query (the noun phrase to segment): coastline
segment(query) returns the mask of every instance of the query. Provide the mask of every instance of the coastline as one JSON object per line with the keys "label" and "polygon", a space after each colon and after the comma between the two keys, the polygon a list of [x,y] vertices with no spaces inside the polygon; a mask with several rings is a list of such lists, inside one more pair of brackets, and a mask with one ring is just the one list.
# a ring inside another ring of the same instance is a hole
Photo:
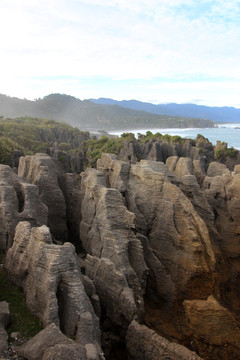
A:
{"label": "coastline", "polygon": [[209,128],[164,128],[142,129],[137,129],[118,131],[112,131],[108,133],[112,135],[116,135],[120,136],[124,132],[131,132],[137,137],[139,133],[144,134],[148,131],[154,133],[158,132],[162,134],[168,134],[173,136],[178,135],[184,138],[188,138],[195,139],[198,134],[201,134],[214,144],[215,146],[217,141],[226,142],[228,146],[240,150],[240,123],[217,123],[217,127]]}

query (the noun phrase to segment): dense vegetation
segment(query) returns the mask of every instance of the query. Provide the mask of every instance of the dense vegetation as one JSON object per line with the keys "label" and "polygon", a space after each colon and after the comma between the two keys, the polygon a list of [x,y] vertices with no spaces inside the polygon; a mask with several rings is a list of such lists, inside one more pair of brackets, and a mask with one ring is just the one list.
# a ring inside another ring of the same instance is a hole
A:
{"label": "dense vegetation", "polygon": [[80,131],[80,130],[63,123],[58,123],[52,120],[26,117],[19,117],[21,118],[9,119],[0,118],[0,163],[5,164],[11,164],[11,160],[15,151],[20,151],[23,155],[32,154],[39,152],[46,152],[46,148],[53,146],[63,150],[70,150],[78,147],[81,142],[89,138],[89,133]]}
{"label": "dense vegetation", "polygon": [[[6,270],[0,267],[0,290],[1,288],[0,297],[0,301],[6,301],[9,303],[11,316],[12,318],[12,323],[9,329],[8,328],[9,333],[16,332],[20,332],[21,336],[25,338],[30,338],[37,334],[42,328],[40,321],[29,312],[26,306],[25,297],[23,291],[15,286],[9,282]],[[0,262],[4,261],[3,260],[3,256],[4,255],[0,254]]]}
{"label": "dense vegetation", "polygon": [[[84,150],[86,155],[85,158],[85,167],[89,166],[95,168],[97,160],[101,157],[102,153],[111,153],[117,155],[119,155],[124,147],[125,141],[141,145],[145,144],[149,141],[166,141],[170,143],[184,143],[186,140],[177,135],[173,136],[167,134],[163,135],[159,133],[154,134],[150,131],[147,131],[145,135],[138,133],[138,139],[136,139],[133,133],[123,133],[120,137],[116,138],[109,138],[106,136],[104,136],[100,139],[93,138],[86,141],[81,145]],[[138,161],[139,161],[143,158],[140,154],[136,154]]]}
{"label": "dense vegetation", "polygon": [[[81,131],[64,123],[60,123],[47,119],[41,119],[26,117],[21,117],[13,119],[4,119],[3,116],[0,120],[0,163],[13,166],[13,159],[16,151],[23,155],[34,154],[37,152],[45,152],[51,148],[57,149],[66,152],[70,155],[72,170],[78,172],[82,171],[85,167],[96,167],[96,160],[100,158],[102,153],[112,153],[120,156],[123,148],[126,141],[133,143],[134,147],[141,150],[136,152],[137,161],[144,157],[141,149],[147,142],[164,141],[173,144],[182,144],[187,140],[177,136],[163,135],[159,132],[154,134],[150,131],[146,131],[146,135],[138,134],[137,140],[133,133],[124,133],[119,137],[110,137],[107,133],[99,139],[95,137],[90,138],[89,133]],[[232,148],[228,148],[226,143],[218,142],[214,152],[216,161],[224,162],[229,158],[233,159],[237,157],[239,152]],[[198,134],[196,141],[192,140],[199,147],[201,155],[201,144],[208,140]],[[75,166],[80,160],[81,166]],[[205,150],[202,147],[202,155]]]}
{"label": "dense vegetation", "polygon": [[8,97],[0,94],[0,104],[1,114],[6,117],[10,117],[29,116],[35,118],[47,118],[62,122],[63,121],[73,126],[76,126],[81,129],[101,129],[105,130],[116,129],[145,129],[171,127],[178,127],[182,128],[191,127],[213,127],[213,122],[209,120],[155,114],[142,111],[124,108],[116,105],[99,105],[87,100],[82,101],[72,96],[57,94],[52,94],[47,96],[42,99],[37,99],[33,101],[22,99]]}

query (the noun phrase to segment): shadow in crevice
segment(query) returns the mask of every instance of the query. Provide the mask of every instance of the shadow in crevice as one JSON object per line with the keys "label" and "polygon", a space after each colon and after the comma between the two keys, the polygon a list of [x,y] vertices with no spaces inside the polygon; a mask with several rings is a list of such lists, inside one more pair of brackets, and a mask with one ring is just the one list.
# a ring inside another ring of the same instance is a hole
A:
{"label": "shadow in crevice", "polygon": [[24,211],[25,201],[25,196],[23,187],[21,185],[19,186],[15,189],[16,191],[16,193],[18,201],[18,212],[21,213]]}

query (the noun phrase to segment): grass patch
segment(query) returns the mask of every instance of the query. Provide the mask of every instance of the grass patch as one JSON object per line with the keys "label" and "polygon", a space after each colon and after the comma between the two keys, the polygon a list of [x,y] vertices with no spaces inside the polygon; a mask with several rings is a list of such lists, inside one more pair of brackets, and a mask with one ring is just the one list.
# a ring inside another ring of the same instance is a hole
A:
{"label": "grass patch", "polygon": [[12,324],[8,330],[9,333],[17,331],[21,333],[24,338],[30,338],[37,334],[43,328],[39,319],[38,319],[30,313],[26,306],[25,297],[22,290],[9,282],[7,272],[4,268],[0,268],[0,287],[1,291],[0,296],[0,301],[7,301],[9,304],[10,311],[12,318]]}

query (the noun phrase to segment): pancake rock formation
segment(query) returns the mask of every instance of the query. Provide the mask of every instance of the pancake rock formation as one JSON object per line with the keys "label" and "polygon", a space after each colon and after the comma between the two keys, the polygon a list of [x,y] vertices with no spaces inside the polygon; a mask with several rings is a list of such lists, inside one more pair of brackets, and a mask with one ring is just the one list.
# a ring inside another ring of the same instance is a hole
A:
{"label": "pancake rock formation", "polygon": [[63,245],[56,245],[52,243],[51,235],[48,227],[45,226],[32,228],[30,222],[21,222],[17,225],[14,243],[7,253],[5,266],[8,271],[10,279],[16,284],[23,287],[26,297],[27,305],[31,312],[37,316],[42,322],[45,327],[53,323],[60,327],[66,335],[76,338],[80,343],[84,342],[84,346],[87,344],[93,344],[94,348],[100,349],[100,339],[99,320],[95,314],[90,300],[86,294],[82,280],[80,268],[75,251],[74,246],[68,242]]}
{"label": "pancake rock formation", "polygon": [[[42,322],[45,329],[21,348],[23,356],[31,360],[34,352],[39,353],[39,359],[75,359],[103,359],[102,348],[107,360],[127,359],[131,360],[186,359],[225,360],[240,359],[240,339],[240,245],[239,241],[240,217],[240,170],[237,164],[232,172],[223,164],[212,161],[207,169],[205,160],[192,142],[168,145],[163,141],[160,145],[150,141],[143,146],[146,160],[137,161],[135,144],[127,145],[123,149],[127,162],[119,160],[116,155],[103,154],[97,163],[97,169],[90,168],[82,172],[77,182],[73,174],[67,173],[61,163],[45,154],[20,158],[18,176],[8,167],[0,165],[1,227],[0,239],[2,249],[7,249],[5,264],[11,281],[17,285],[23,287],[28,307]],[[204,143],[207,160],[212,159],[213,149],[208,143]],[[77,244],[78,256],[72,243]]]}

